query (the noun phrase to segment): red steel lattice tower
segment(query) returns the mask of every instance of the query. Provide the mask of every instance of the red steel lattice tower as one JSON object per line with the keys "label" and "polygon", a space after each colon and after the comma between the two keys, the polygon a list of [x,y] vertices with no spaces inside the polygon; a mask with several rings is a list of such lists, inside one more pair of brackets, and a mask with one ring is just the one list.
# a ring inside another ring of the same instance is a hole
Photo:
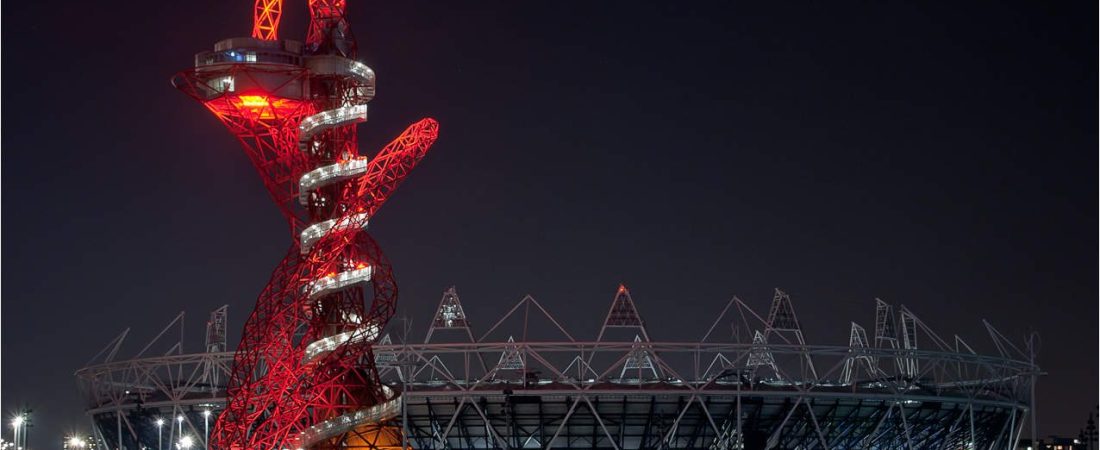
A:
{"label": "red steel lattice tower", "polygon": [[197,54],[194,68],[178,73],[172,84],[203,104],[237,137],[272,197],[287,218],[293,238],[289,252],[274,271],[246,323],[228,384],[228,403],[210,435],[210,448],[223,449],[375,448],[399,445],[400,439],[387,424],[399,411],[399,394],[379,383],[371,347],[394,312],[398,290],[385,256],[365,230],[369,220],[437,138],[438,123],[428,118],[415,123],[371,158],[359,155],[355,126],[367,119],[367,104],[376,90],[374,72],[356,59],[356,44],[345,16],[345,0],[309,0],[310,22],[306,43],[277,39],[282,0],[255,0],[252,37],[221,40],[213,50]]}

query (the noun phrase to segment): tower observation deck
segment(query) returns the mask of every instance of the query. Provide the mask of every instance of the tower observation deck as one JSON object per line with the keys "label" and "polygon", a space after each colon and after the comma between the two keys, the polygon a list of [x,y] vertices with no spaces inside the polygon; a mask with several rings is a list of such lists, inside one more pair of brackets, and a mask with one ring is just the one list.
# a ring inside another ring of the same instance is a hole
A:
{"label": "tower observation deck", "polygon": [[344,15],[346,4],[344,0],[309,0],[310,24],[305,43],[277,38],[282,1],[258,0],[255,5],[252,37],[224,39],[211,50],[196,54],[193,68],[177,74],[172,83],[207,108],[236,136],[291,228],[291,246],[249,315],[229,373],[226,408],[219,416],[210,439],[211,448],[375,448],[394,444],[396,433],[386,423],[395,416],[400,393],[383,385],[373,364],[372,347],[394,312],[398,292],[385,254],[365,231],[369,220],[437,138],[438,123],[431,119],[420,120],[371,158],[359,154],[356,126],[367,120],[367,104],[375,94],[375,73],[356,58],[356,43]]}

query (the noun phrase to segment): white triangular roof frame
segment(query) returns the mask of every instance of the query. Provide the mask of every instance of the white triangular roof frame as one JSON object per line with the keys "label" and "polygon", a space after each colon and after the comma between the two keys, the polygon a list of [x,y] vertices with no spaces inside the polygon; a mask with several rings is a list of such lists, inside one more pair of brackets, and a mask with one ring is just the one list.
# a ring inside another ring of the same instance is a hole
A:
{"label": "white triangular roof frame", "polygon": [[[620,284],[612,301],[602,326],[596,340],[597,342],[601,342],[605,333],[608,328],[633,328],[640,331],[640,336],[647,342],[651,340],[645,327],[645,323],[632,299],[629,290],[624,284]],[[634,323],[621,323],[624,317],[615,317],[617,313],[621,315],[624,311],[629,315],[624,319]],[[617,307],[621,304],[626,306],[617,311]]]}
{"label": "white triangular roof frame", "polygon": [[766,335],[774,331],[792,331],[801,334],[801,330],[799,322],[789,295],[776,287],[774,294],[768,317]]}
{"label": "white triangular roof frame", "polygon": [[774,359],[767,345],[767,340],[764,334],[757,329],[753,336],[753,340],[746,363],[746,367],[753,368],[753,371],[760,366],[768,366],[772,368],[774,372],[778,375],[779,372]]}
{"label": "white triangular roof frame", "polygon": [[493,370],[496,372],[502,370],[521,370],[526,368],[526,360],[525,355],[521,352],[518,344],[516,344],[513,337],[509,335],[505,348]]}
{"label": "white triangular roof frame", "polygon": [[894,349],[898,348],[897,331],[896,319],[893,314],[893,306],[879,298],[875,298],[876,305],[874,346],[880,348],[885,348],[882,344],[887,343]]}
{"label": "white triangular roof frame", "polygon": [[444,378],[447,382],[451,382],[455,379],[452,373],[443,361],[439,357],[439,355],[433,355],[428,361],[428,363],[421,365],[418,369],[413,372],[413,376],[411,378],[415,379],[418,376],[425,370],[431,370],[431,376],[434,380],[437,373],[445,376]]}
{"label": "white triangular roof frame", "polygon": [[[702,376],[702,380],[709,380],[712,376],[716,376],[729,369],[733,369],[737,366],[722,353],[717,353],[705,370]],[[712,372],[716,368],[719,370],[712,375]]]}
{"label": "white triangular roof frame", "polygon": [[623,364],[619,379],[625,379],[627,372],[637,370],[639,374],[646,369],[650,370],[655,380],[660,378],[657,369],[654,356],[643,342],[642,337],[636,334],[632,347]]}
{"label": "white triangular roof frame", "polygon": [[[376,366],[388,366],[397,361],[397,352],[388,350],[386,351],[382,351],[376,352],[374,358]],[[375,345],[382,346],[392,345],[392,340],[390,334],[386,333]]]}
{"label": "white triangular roof frame", "polygon": [[590,364],[585,361],[582,357],[578,355],[560,372],[564,375],[574,376],[570,372],[576,364],[577,380],[592,379],[599,377],[601,375],[593,369]]}
{"label": "white triangular roof frame", "polygon": [[548,319],[563,336],[571,342],[575,342],[575,339],[565,329],[549,311],[544,308],[534,297],[528,294],[526,295],[518,302],[478,339],[477,342],[482,342],[494,331],[498,328],[510,317],[518,312],[521,306],[525,306],[523,318],[523,326],[521,338],[521,342],[528,342],[527,335],[529,320],[530,307],[533,305],[544,317]]}
{"label": "white triangular roof frame", "polygon": [[853,374],[862,369],[870,376],[877,375],[877,363],[868,353],[869,344],[866,330],[855,322],[851,322],[848,357],[846,356],[841,377],[841,381],[845,384],[850,384]]}
{"label": "white triangular roof frame", "polygon": [[[429,343],[436,330],[461,330],[465,331],[470,343],[475,342],[473,336],[470,326],[469,316],[466,314],[456,290],[455,286],[452,286],[444,292],[438,307],[433,315],[423,343]],[[449,313],[457,315],[454,317],[442,317],[447,313],[443,310],[447,306],[454,306],[458,311]]]}
{"label": "white triangular roof frame", "polygon": [[[790,344],[790,340],[783,336],[783,332],[793,334],[798,346],[802,349],[806,365],[813,379],[818,379],[816,368],[808,350],[791,298],[785,291],[775,288],[772,304],[769,311],[769,315],[763,335],[766,343],[774,334]],[[777,319],[782,319],[784,323],[776,323]],[[785,315],[780,317],[780,313]],[[793,322],[793,326],[788,322]]]}

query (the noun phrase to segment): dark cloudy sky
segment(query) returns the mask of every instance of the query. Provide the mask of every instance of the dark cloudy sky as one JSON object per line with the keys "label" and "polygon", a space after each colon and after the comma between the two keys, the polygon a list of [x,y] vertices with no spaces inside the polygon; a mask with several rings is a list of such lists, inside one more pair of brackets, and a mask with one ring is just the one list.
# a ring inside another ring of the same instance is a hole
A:
{"label": "dark cloudy sky", "polygon": [[[1097,43],[1095,2],[754,2],[352,2],[349,10],[365,61],[378,72],[379,92],[361,136],[368,154],[422,115],[441,121],[443,137],[373,222],[370,228],[395,264],[403,311],[424,321],[445,287],[456,283],[471,315],[484,326],[527,292],[591,337],[618,282],[628,283],[656,339],[690,339],[733,293],[764,310],[774,286],[790,291],[811,342],[844,344],[850,319],[871,325],[874,296],[908,306],[944,336],[957,333],[983,349],[991,348],[979,324],[984,317],[1019,342],[1029,330],[1041,333],[1040,433],[1076,434],[1097,402]],[[290,240],[285,225],[235,141],[208,113],[169,85],[169,78],[217,40],[250,32],[250,1],[6,2],[3,7],[3,225],[2,412],[27,404],[36,411],[32,445],[86,424],[72,373],[124,327],[132,327],[129,356],[180,310],[188,312],[188,350],[198,351],[205,313],[227,303],[235,332]],[[303,35],[304,1],[287,6],[285,34]]]}

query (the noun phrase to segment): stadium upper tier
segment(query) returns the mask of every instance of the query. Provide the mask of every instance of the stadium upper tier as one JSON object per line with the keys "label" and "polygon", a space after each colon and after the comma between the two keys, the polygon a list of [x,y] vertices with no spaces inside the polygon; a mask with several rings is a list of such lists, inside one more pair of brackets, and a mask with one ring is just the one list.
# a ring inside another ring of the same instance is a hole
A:
{"label": "stadium upper tier", "polygon": [[[778,289],[768,314],[760,315],[734,297],[701,338],[691,343],[650,340],[651,325],[642,320],[627,289],[620,287],[596,340],[577,340],[534,298],[527,296],[477,339],[454,289],[447,290],[423,342],[383,337],[372,353],[386,387],[400,393],[401,401],[378,413],[392,418],[389,424],[406,431],[409,445],[416,448],[854,448],[1012,448],[1031,413],[1031,387],[1039,371],[1031,359],[988,323],[983,328],[991,337],[998,355],[980,355],[955,335],[948,344],[912,313],[877,300],[873,334],[852,322],[848,345],[817,345],[806,343],[789,297]],[[206,427],[221,410],[231,353],[218,352],[161,356],[100,363],[77,371],[98,436],[114,449],[121,434],[124,448],[157,447],[159,417],[165,442],[175,442],[181,432],[202,442]],[[341,426],[353,427],[357,418],[348,417]],[[559,338],[531,339],[532,333]]]}

